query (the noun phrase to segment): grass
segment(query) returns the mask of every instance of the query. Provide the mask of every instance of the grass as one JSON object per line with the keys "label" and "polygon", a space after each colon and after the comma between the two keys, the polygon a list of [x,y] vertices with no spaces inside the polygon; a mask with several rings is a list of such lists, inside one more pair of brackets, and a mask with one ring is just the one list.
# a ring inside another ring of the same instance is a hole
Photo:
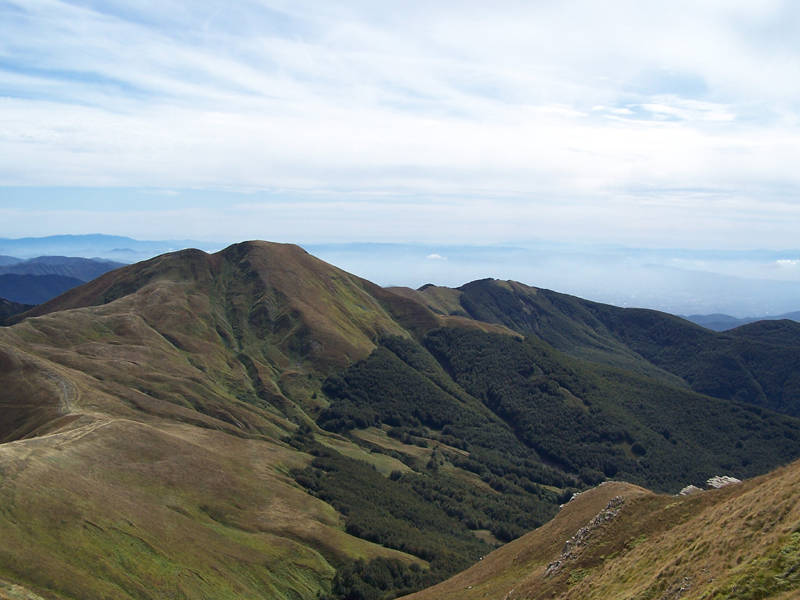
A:
{"label": "grass", "polygon": [[[673,597],[701,600],[781,598],[794,597],[800,589],[800,504],[796,501],[800,480],[800,461],[772,473],[731,487],[686,497],[652,495],[623,484],[607,484],[582,494],[565,506],[553,521],[497,550],[466,571],[441,584],[409,597],[418,600],[503,597],[539,599],[549,598],[580,599],[633,598],[640,600]],[[591,518],[592,511],[599,511],[612,493],[628,497],[617,518],[591,535],[587,544],[555,576],[544,576],[545,567],[560,556],[562,545]]]}
{"label": "grass", "polygon": [[[0,375],[3,379],[1,440],[18,440],[0,446],[0,575],[34,592],[62,598],[251,597],[312,597],[329,590],[336,566],[359,559],[387,558],[405,564],[418,559],[347,534],[341,516],[329,505],[307,494],[285,473],[306,466],[312,457],[281,442],[327,402],[318,390],[327,372],[369,353],[380,334],[409,335],[364,281],[325,264],[295,247],[255,243],[236,246],[214,256],[187,250],[115,271],[35,310],[41,315],[0,331]],[[408,468],[394,457],[366,451],[339,437],[324,438],[328,444],[389,473]],[[61,380],[77,392],[65,403]],[[25,436],[44,432],[50,426],[50,436],[21,440]]]}
{"label": "grass", "polygon": [[361,461],[374,467],[378,472],[387,477],[394,472],[410,472],[411,468],[396,458],[380,453],[370,452],[357,445],[350,441],[320,435],[315,438],[322,445],[333,449],[345,456]]}
{"label": "grass", "polygon": [[[296,247],[255,242],[239,244],[212,256],[195,250],[174,253],[112,272],[28,313],[39,316],[0,330],[0,520],[0,594],[36,594],[48,598],[287,598],[325,596],[350,585],[335,572],[380,585],[387,578],[404,589],[472,560],[548,518],[578,480],[598,481],[612,468],[664,486],[701,473],[688,468],[698,462],[756,472],[785,458],[798,439],[791,423],[751,407],[725,412],[728,404],[688,393],[685,382],[642,359],[585,305],[512,283],[470,285],[458,290],[428,288],[401,297],[317,260]],[[727,490],[685,499],[663,498],[629,485],[609,484],[570,503],[553,522],[493,553],[457,580],[466,598],[501,590],[590,598],[667,593],[687,575],[695,588],[723,595],[748,576],[780,590],[790,581],[796,546],[791,529],[800,521],[792,489],[766,479],[770,497],[748,483],[740,488],[750,499]],[[604,528],[570,568],[538,589],[535,579],[571,536],[616,494],[628,495],[621,529]],[[511,333],[534,325],[536,305],[566,330],[549,340],[610,366],[591,366]],[[716,553],[726,559],[706,566],[715,586],[702,588],[704,556]],[[539,436],[532,414],[562,428]],[[340,421],[342,436],[319,429],[326,416]],[[313,496],[293,479],[300,472],[317,487]],[[467,333],[433,329],[442,325],[470,327]],[[713,435],[702,426],[710,420],[725,426]],[[408,516],[398,496],[417,507]],[[511,310],[510,298],[532,310]],[[327,464],[312,452],[331,452]],[[414,301],[422,296],[435,311]],[[374,420],[353,426],[368,413]],[[657,429],[667,418],[671,431]],[[325,469],[339,464],[339,476]],[[414,532],[410,519],[422,519]]]}
{"label": "grass", "polygon": [[735,571],[730,582],[721,589],[713,592],[706,596],[710,600],[720,600],[729,598],[733,600],[759,600],[777,595],[782,592],[787,592],[800,589],[800,532],[795,532],[782,540],[763,556]]}
{"label": "grass", "polygon": [[[2,576],[33,591],[68,598],[149,598],[178,596],[227,598],[248,597],[294,598],[297,592],[308,598],[329,588],[336,562],[381,556],[410,560],[405,555],[345,534],[338,516],[331,507],[299,490],[281,471],[307,464],[308,457],[272,442],[242,439],[225,433],[183,425],[146,425],[118,420],[79,436],[69,432],[42,439],[0,445],[0,524]],[[116,457],[110,463],[103,460],[106,455]]]}

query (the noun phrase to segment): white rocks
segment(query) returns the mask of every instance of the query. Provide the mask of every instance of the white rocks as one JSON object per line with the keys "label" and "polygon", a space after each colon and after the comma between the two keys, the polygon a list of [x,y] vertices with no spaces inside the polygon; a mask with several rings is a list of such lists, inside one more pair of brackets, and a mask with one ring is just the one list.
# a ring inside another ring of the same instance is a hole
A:
{"label": "white rocks", "polygon": [[734,484],[741,483],[741,480],[730,476],[715,476],[708,479],[706,484],[709,489],[718,489],[730,485]]}
{"label": "white rocks", "polygon": [[[725,475],[721,476],[717,475],[708,479],[706,483],[706,489],[718,489],[729,485],[741,483],[741,480],[734,477]],[[688,485],[682,489],[676,496],[686,496],[695,494],[704,491],[704,490],[694,485]]]}

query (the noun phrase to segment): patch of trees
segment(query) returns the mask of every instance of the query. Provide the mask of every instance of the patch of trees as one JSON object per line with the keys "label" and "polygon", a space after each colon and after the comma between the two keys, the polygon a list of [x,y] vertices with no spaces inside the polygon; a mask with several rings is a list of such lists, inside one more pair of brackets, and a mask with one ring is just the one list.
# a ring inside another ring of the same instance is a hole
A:
{"label": "patch of trees", "polygon": [[594,484],[607,477],[616,477],[666,491],[675,491],[689,482],[701,482],[714,473],[729,472],[738,477],[749,477],[796,458],[800,452],[797,436],[799,420],[743,404],[707,397],[620,369],[567,357],[534,337],[520,342],[506,336],[463,330],[443,329],[432,332],[425,340],[426,348],[444,365],[455,382],[486,405],[512,428],[517,438],[546,461],[580,477],[585,484]]}
{"label": "patch of trees", "polygon": [[[758,474],[800,455],[800,420],[753,406],[706,396],[628,371],[567,356],[537,338],[522,339],[472,330],[442,329],[431,331],[421,344],[405,338],[386,338],[370,356],[324,382],[323,389],[331,404],[317,417],[319,426],[344,434],[353,429],[378,426],[403,443],[434,448],[429,461],[416,464],[409,454],[398,457],[420,472],[394,473],[387,479],[368,465],[317,446],[309,431],[299,432],[289,442],[317,455],[310,467],[294,474],[299,483],[343,513],[348,533],[429,560],[431,569],[411,575],[406,570],[372,562],[348,566],[334,586],[334,598],[386,598],[413,580],[428,585],[462,569],[490,548],[475,537],[473,530],[489,530],[499,541],[508,541],[548,520],[575,489],[615,477],[670,492],[720,473],[743,477]],[[371,451],[392,452],[373,444]],[[473,473],[480,481],[472,480],[462,472]],[[441,449],[440,443],[463,451]],[[544,485],[560,488],[556,494]]]}

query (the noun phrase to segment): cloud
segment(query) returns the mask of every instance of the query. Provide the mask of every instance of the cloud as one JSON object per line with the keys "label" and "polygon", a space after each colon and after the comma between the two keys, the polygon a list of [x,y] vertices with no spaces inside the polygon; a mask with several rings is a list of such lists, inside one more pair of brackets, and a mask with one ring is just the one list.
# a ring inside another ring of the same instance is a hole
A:
{"label": "cloud", "polygon": [[[389,11],[366,2],[324,3],[305,0],[171,2],[13,0],[0,4],[0,18],[6,24],[0,50],[0,186],[150,187],[159,190],[265,191],[297,202],[319,201],[318,214],[330,215],[337,201],[359,198],[385,204],[383,209],[361,206],[351,216],[359,221],[386,218],[410,228],[421,225],[409,211],[422,201],[446,213],[463,200],[476,214],[459,216],[461,224],[497,235],[588,234],[601,221],[611,237],[625,228],[664,241],[668,226],[723,239],[753,217],[770,221],[796,219],[800,175],[793,160],[800,152],[800,43],[789,25],[800,15],[794,3],[757,2],[598,3],[585,1],[552,4],[509,1],[496,6],[477,2],[402,3]],[[685,190],[703,190],[708,206]],[[468,238],[468,232],[455,226],[443,229]],[[776,237],[766,234],[752,243],[771,243]]]}
{"label": "cloud", "polygon": [[441,255],[436,253],[433,253],[428,255],[427,254],[426,259],[429,260],[440,261],[447,260],[447,258]]}

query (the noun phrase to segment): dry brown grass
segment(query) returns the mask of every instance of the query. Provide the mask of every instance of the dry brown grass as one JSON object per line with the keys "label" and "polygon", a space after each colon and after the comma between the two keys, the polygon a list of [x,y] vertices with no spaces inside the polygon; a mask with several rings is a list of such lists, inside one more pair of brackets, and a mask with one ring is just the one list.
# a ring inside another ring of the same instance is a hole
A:
{"label": "dry brown grass", "polygon": [[[800,566],[800,556],[789,541],[800,525],[800,463],[795,463],[768,475],[726,488],[686,497],[656,495],[626,484],[606,484],[585,493],[566,505],[553,521],[490,554],[475,566],[443,583],[408,597],[415,600],[463,599],[617,599],[648,600],[676,598],[714,600],[729,598],[795,598],[800,596],[800,578],[786,584],[770,559],[781,554],[795,572]],[[619,494],[627,499],[616,519],[596,530],[574,559],[568,560],[556,575],[545,576],[546,566],[560,556],[566,541],[604,507],[609,498]]]}

